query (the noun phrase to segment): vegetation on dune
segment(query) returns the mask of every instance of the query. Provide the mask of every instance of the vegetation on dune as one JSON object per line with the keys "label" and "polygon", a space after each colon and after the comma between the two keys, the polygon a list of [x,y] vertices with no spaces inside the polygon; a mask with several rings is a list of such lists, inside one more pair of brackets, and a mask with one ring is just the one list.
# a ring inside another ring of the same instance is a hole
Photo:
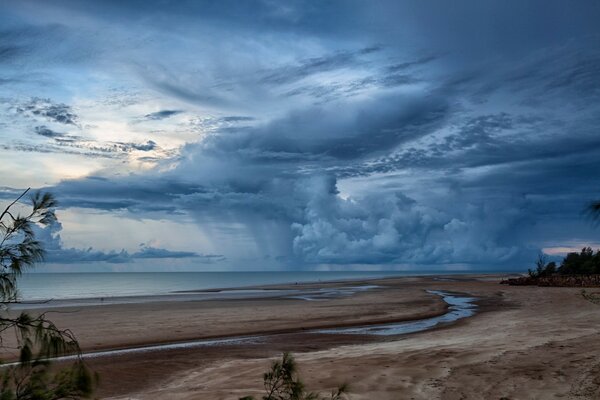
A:
{"label": "vegetation on dune", "polygon": [[600,274],[600,249],[595,252],[589,247],[584,247],[580,253],[569,253],[564,259],[558,271],[561,274]]}
{"label": "vegetation on dune", "polygon": [[[265,391],[265,395],[262,396],[262,400],[341,400],[347,392],[348,388],[345,384],[332,391],[329,396],[325,397],[313,392],[307,392],[303,383],[298,375],[296,362],[290,353],[284,353],[281,361],[274,361],[270,370],[263,375],[263,379]],[[239,399],[242,400],[257,400],[252,396],[247,396]]]}
{"label": "vegetation on dune", "polygon": [[551,262],[546,264],[546,257],[544,254],[540,254],[535,264],[536,266],[535,270],[529,269],[528,271],[528,275],[533,278],[537,278],[537,277],[553,275],[556,271],[556,262]]}
{"label": "vegetation on dune", "polygon": [[[16,316],[9,313],[9,305],[18,302],[17,280],[24,271],[43,259],[44,251],[42,243],[36,240],[35,233],[36,225],[47,225],[56,221],[54,210],[57,203],[51,194],[38,192],[31,197],[31,210],[23,215],[15,211],[19,201],[28,193],[28,189],[5,208],[0,217],[0,350],[6,353],[17,351],[20,361],[9,365],[0,366],[0,400],[47,400],[89,398],[95,385],[95,380],[81,358],[78,342],[71,331],[57,328],[44,314],[34,316],[23,312]],[[53,368],[49,359],[66,354],[76,354],[76,360],[69,365],[61,368]],[[17,348],[8,348],[9,334],[17,344]]]}
{"label": "vegetation on dune", "polygon": [[558,269],[555,262],[550,262],[546,263],[546,259],[544,255],[540,255],[536,264],[536,270],[529,270],[529,276],[532,278],[537,278],[550,277],[556,275],[583,275],[600,274],[600,250],[594,251],[589,247],[584,247],[580,253],[574,252],[569,253],[564,257]]}
{"label": "vegetation on dune", "polygon": [[[548,263],[545,254],[540,254],[535,264],[537,268],[528,270],[528,276],[519,278],[508,279],[501,282],[512,285],[529,285],[552,286],[600,286],[600,250],[595,251],[590,247],[585,247],[579,252],[571,252],[566,255],[559,266],[553,261]],[[589,204],[586,211],[595,223],[600,222],[600,201]]]}
{"label": "vegetation on dune", "polygon": [[536,262],[536,268],[528,270],[528,276],[524,277],[507,279],[500,283],[512,285],[564,286],[600,287],[600,250],[594,251],[589,247],[584,247],[579,253],[575,252],[568,253],[564,258],[559,266],[554,262],[546,262],[546,258],[543,254],[539,256]]}

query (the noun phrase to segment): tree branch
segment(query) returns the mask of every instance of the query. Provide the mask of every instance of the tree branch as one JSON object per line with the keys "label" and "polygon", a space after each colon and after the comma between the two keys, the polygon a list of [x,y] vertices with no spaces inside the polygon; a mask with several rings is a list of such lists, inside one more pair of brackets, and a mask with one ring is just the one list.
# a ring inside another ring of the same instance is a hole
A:
{"label": "tree branch", "polygon": [[31,188],[27,188],[25,191],[12,202],[7,206],[0,216],[0,220],[2,220],[4,217],[9,211],[11,207],[15,204],[24,196],[29,192]]}

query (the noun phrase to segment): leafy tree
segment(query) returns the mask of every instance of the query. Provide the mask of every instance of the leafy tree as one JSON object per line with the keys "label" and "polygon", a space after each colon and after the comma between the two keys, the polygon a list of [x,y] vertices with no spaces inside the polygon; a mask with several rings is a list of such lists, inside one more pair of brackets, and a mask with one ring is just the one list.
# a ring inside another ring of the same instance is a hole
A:
{"label": "leafy tree", "polygon": [[555,262],[553,261],[549,263],[545,266],[544,273],[545,276],[549,276],[554,275],[557,271],[557,267]]}
{"label": "leafy tree", "polygon": [[535,278],[540,276],[544,269],[546,260],[545,256],[542,252],[538,255],[538,259],[535,264],[536,265],[536,269],[534,270],[528,269],[528,272],[529,276]]}
{"label": "leafy tree", "polygon": [[[0,400],[43,400],[74,399],[91,396],[95,381],[80,356],[81,352],[77,340],[71,331],[60,329],[47,319],[45,314],[34,316],[24,312],[15,317],[8,312],[10,304],[18,301],[17,278],[28,268],[33,267],[35,263],[43,260],[44,254],[43,244],[35,239],[35,225],[49,225],[57,220],[54,211],[57,203],[51,194],[38,192],[31,196],[31,210],[22,215],[14,210],[17,205],[29,191],[28,189],[6,207],[0,215],[0,350],[7,350],[4,339],[9,335],[14,335],[19,353],[19,361],[0,368]],[[70,365],[60,369],[52,368],[49,359],[66,354],[76,354],[76,360]]]}
{"label": "leafy tree", "polygon": [[562,274],[596,274],[600,273],[600,251],[593,252],[593,250],[589,247],[584,247],[580,253],[573,252],[568,254],[563,260],[558,271]]}
{"label": "leafy tree", "polygon": [[[283,354],[282,360],[273,362],[270,370],[263,375],[265,394],[261,400],[341,400],[348,389],[347,385],[342,385],[332,391],[329,397],[322,397],[318,394],[311,392],[306,392],[305,387],[298,375],[296,362],[291,354],[287,352]],[[247,396],[239,399],[242,400],[255,400],[254,396]]]}
{"label": "leafy tree", "polygon": [[537,269],[533,270],[529,269],[528,272],[529,277],[535,279],[545,277],[549,277],[557,273],[557,266],[554,261],[546,263],[547,259],[545,254],[540,253],[537,260],[535,264]]}

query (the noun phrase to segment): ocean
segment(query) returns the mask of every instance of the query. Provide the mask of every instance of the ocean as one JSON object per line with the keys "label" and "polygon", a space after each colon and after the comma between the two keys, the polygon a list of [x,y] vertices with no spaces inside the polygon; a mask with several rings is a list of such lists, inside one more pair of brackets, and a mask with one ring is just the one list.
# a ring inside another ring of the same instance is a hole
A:
{"label": "ocean", "polygon": [[[284,272],[169,272],[127,273],[123,272],[113,273],[26,273],[18,281],[20,299],[24,301],[37,300],[85,299],[86,298],[165,295],[183,291],[201,290],[287,283],[329,281],[379,278],[384,277],[435,274],[435,272],[373,271],[346,271],[326,272],[306,271]],[[438,274],[448,272],[437,271]]]}

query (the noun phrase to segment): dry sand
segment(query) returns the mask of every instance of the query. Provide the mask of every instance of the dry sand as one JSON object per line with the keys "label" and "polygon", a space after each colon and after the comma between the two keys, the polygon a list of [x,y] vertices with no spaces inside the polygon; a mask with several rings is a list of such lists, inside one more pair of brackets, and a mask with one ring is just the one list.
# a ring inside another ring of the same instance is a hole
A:
{"label": "dry sand", "polygon": [[[92,359],[88,362],[100,375],[102,380],[98,393],[101,399],[235,399],[248,394],[259,395],[262,387],[261,375],[283,350],[294,351],[302,376],[311,390],[327,391],[343,381],[351,383],[351,399],[600,399],[600,306],[584,299],[577,288],[510,287],[498,284],[497,277],[472,277],[447,282],[434,277],[389,279],[375,282],[384,287],[345,298],[314,302],[285,299],[232,300],[136,304],[64,309],[51,317],[61,326],[69,326],[77,334],[85,351],[220,336],[282,332],[261,344],[165,351]],[[363,336],[305,334],[303,329],[393,321],[437,315],[446,310],[438,297],[425,293],[428,289],[460,292],[479,297],[478,315],[450,325],[425,332],[385,339]]]}

